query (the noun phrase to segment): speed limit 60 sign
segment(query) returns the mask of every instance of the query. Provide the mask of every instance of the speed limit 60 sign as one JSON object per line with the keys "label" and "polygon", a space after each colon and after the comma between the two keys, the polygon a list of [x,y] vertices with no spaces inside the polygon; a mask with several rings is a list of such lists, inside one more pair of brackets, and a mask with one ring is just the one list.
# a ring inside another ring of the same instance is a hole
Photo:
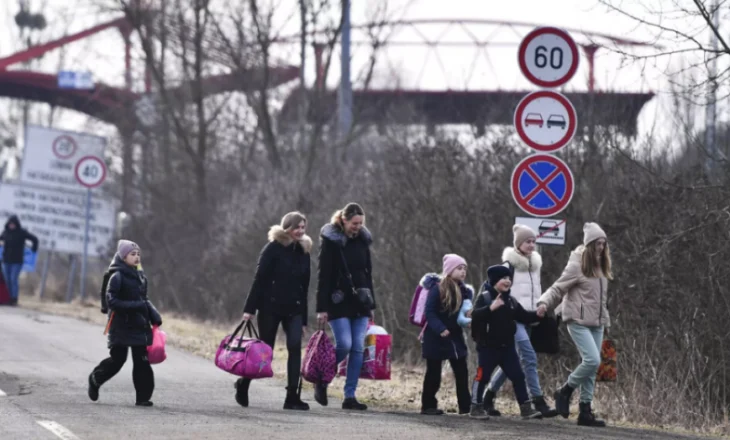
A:
{"label": "speed limit 60 sign", "polygon": [[562,86],[572,78],[578,69],[579,59],[578,47],[568,33],[560,29],[552,27],[540,27],[529,33],[521,42],[518,53],[520,69],[527,79],[534,84],[541,87],[552,88]]}
{"label": "speed limit 60 sign", "polygon": [[88,188],[93,188],[102,184],[106,177],[107,171],[103,160],[95,156],[85,156],[78,160],[75,169],[75,175],[78,182],[82,185]]}

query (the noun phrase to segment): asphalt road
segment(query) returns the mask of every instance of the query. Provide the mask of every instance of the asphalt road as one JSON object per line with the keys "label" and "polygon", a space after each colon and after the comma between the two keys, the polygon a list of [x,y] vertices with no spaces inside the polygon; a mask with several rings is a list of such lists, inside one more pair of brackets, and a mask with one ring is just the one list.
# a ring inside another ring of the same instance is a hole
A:
{"label": "asphalt road", "polygon": [[281,439],[311,439],[332,438],[352,440],[405,439],[433,440],[468,439],[592,439],[632,439],[663,440],[692,438],[656,432],[613,428],[600,430],[576,427],[574,420],[522,421],[512,418],[478,421],[458,416],[425,417],[417,414],[384,412],[376,409],[362,413],[342,411],[332,398],[329,407],[321,407],[308,395],[302,397],[313,406],[310,412],[282,411],[284,392],[283,383],[273,380],[254,382],[250,391],[251,407],[243,409],[233,399],[233,376],[219,370],[209,361],[174,349],[168,349],[168,360],[154,368],[156,384],[153,409],[134,407],[134,393],[131,378],[131,356],[120,374],[102,387],[99,402],[91,402],[86,395],[87,374],[107,353],[105,339],[99,326],[67,318],[47,315],[18,308],[0,307],[0,440],[31,440],[176,439],[227,439],[250,438]]}

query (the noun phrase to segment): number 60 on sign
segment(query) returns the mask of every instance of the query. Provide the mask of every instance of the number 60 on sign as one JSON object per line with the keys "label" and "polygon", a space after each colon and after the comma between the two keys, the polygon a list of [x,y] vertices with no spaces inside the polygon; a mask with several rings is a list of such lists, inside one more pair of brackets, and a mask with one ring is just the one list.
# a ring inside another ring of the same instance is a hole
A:
{"label": "number 60 on sign", "polygon": [[576,73],[579,62],[579,55],[577,46],[569,34],[560,29],[552,27],[541,27],[530,32],[521,42],[518,53],[520,69],[527,79],[534,84],[541,87],[552,88],[561,86],[568,82]]}

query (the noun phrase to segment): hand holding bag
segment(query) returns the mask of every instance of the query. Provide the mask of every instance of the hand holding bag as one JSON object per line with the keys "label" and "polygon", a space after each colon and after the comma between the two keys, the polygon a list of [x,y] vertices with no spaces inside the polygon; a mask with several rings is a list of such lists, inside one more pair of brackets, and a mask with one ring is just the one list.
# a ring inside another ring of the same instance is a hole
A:
{"label": "hand holding bag", "polygon": [[536,353],[556,354],[560,352],[559,333],[560,317],[555,318],[547,315],[539,322],[537,326],[530,328],[530,341],[533,348]]}

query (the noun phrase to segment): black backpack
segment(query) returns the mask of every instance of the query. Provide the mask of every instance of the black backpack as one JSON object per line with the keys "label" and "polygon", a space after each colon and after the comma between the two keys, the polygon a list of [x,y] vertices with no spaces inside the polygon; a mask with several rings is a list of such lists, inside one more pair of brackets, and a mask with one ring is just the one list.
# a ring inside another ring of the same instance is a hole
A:
{"label": "black backpack", "polygon": [[108,285],[110,279],[113,274],[116,273],[116,270],[109,269],[104,273],[100,292],[101,306],[101,313],[106,314],[108,313],[108,306],[106,296]]}

